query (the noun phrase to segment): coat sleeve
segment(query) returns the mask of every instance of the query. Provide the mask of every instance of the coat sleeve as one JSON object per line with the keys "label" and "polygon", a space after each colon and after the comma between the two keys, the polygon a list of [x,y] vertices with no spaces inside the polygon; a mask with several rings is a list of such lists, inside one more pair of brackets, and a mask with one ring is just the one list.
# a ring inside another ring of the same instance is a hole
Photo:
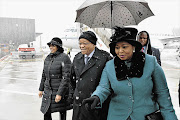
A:
{"label": "coat sleeve", "polygon": [[76,87],[76,77],[75,72],[73,64],[71,68],[70,81],[70,94],[73,94]]}
{"label": "coat sleeve", "polygon": [[164,119],[165,120],[177,120],[177,116],[175,114],[175,110],[174,112],[173,106],[172,104],[170,95],[166,80],[165,75],[161,67],[157,62],[157,61],[154,56],[154,70],[152,76],[153,81],[154,85],[154,92],[157,97],[156,99],[159,105],[160,110],[162,115]]}
{"label": "coat sleeve", "polygon": [[39,88],[39,91],[44,91],[44,84],[46,77],[44,71],[44,70],[43,68],[42,76]]}
{"label": "coat sleeve", "polygon": [[152,49],[153,53],[156,58],[159,65],[161,66],[161,62],[160,53],[159,49],[153,48]]}
{"label": "coat sleeve", "polygon": [[160,53],[159,49],[156,49],[157,53],[157,61],[160,66],[161,66],[161,64]]}
{"label": "coat sleeve", "polygon": [[61,96],[64,96],[68,90],[69,88],[70,74],[71,66],[71,62],[68,56],[66,56],[68,55],[64,56],[64,59],[62,63],[62,78],[61,83],[58,89],[57,94]]}
{"label": "coat sleeve", "polygon": [[103,103],[105,100],[106,100],[111,93],[111,89],[110,82],[108,78],[107,69],[106,71],[107,67],[105,67],[102,73],[100,82],[96,89],[91,96],[94,96],[95,95],[99,97],[100,98],[100,102],[101,108]]}

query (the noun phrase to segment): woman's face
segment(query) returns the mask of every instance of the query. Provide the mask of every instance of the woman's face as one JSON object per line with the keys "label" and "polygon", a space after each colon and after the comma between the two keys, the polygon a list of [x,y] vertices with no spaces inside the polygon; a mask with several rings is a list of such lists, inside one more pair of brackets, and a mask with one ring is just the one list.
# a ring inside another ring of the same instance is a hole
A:
{"label": "woman's face", "polygon": [[118,42],[117,44],[116,42],[115,51],[115,52],[120,59],[123,60],[127,60],[131,59],[133,55],[133,50],[136,48],[127,42]]}
{"label": "woman's face", "polygon": [[58,49],[56,45],[50,44],[49,46],[51,53],[55,53]]}
{"label": "woman's face", "polygon": [[141,46],[145,46],[147,42],[147,36],[148,38],[147,33],[143,32],[138,36],[138,41],[143,45]]}

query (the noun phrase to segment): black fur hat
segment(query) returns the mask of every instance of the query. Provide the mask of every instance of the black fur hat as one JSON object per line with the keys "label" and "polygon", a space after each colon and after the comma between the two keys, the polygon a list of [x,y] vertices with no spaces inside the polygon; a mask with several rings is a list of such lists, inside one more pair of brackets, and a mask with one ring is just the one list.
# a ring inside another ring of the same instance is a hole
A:
{"label": "black fur hat", "polygon": [[95,34],[91,31],[85,31],[87,32],[82,32],[79,38],[79,39],[83,38],[88,40],[89,41],[93,44],[96,45],[97,38]]}
{"label": "black fur hat", "polygon": [[135,52],[139,52],[142,48],[142,46],[140,42],[136,41],[136,38],[138,31],[136,28],[126,27],[123,28],[119,27],[115,26],[117,27],[112,28],[115,30],[113,35],[112,35],[110,39],[111,39],[109,46],[110,46],[110,53],[114,56],[116,56],[115,50],[115,46],[117,42],[119,42],[123,41],[127,42],[133,46],[135,46]]}
{"label": "black fur hat", "polygon": [[55,45],[59,47],[62,47],[62,40],[60,38],[56,37],[54,37],[51,41],[46,44],[49,46],[51,44]]}

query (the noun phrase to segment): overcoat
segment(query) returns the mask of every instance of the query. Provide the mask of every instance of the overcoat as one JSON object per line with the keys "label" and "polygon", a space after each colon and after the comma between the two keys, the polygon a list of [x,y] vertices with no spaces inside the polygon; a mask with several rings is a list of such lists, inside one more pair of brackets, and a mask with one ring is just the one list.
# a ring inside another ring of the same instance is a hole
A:
{"label": "overcoat", "polygon": [[[43,94],[42,102],[41,107],[41,112],[45,114],[50,108],[51,113],[55,112],[66,111],[69,105],[67,101],[68,96],[70,76],[71,66],[71,62],[69,58],[65,53],[61,53],[57,51],[57,52],[53,54],[51,53],[47,56],[44,62],[44,66],[43,70],[42,77],[39,89],[39,91],[44,91]],[[55,100],[56,95],[58,95],[62,96],[62,100],[61,98],[60,102],[56,103]]]}
{"label": "overcoat", "polygon": [[152,47],[151,46],[152,54],[152,55],[156,57],[158,64],[161,65],[160,53],[159,49]]}
{"label": "overcoat", "polygon": [[179,108],[180,106],[180,79],[179,82],[179,87],[178,92],[179,94],[178,93],[179,99]]}
{"label": "overcoat", "polygon": [[100,116],[103,116],[105,120],[107,116],[108,105],[108,101],[103,105],[103,109],[96,110],[91,112],[84,109],[84,106],[82,106],[82,101],[87,98],[91,96],[91,95],[94,91],[99,83],[101,75],[102,72],[106,62],[112,58],[109,53],[106,52],[97,48],[95,48],[95,51],[93,55],[89,61],[88,64],[84,65],[84,55],[80,53],[78,53],[75,57],[73,61],[73,72],[74,79],[71,81],[75,89],[73,97],[74,97],[73,112],[73,120],[102,120],[104,119]]}
{"label": "overcoat", "polygon": [[[116,76],[114,63],[114,59],[107,62],[102,74],[100,83],[97,88],[92,95],[97,95],[100,99],[100,103],[102,104],[111,93],[113,90],[113,94],[109,105],[108,120],[125,120],[129,117],[133,120],[145,120],[145,115],[149,114],[158,110],[158,104],[160,109],[164,120],[177,120],[177,118],[174,111],[165,76],[163,71],[159,64],[157,62],[155,57],[147,54],[145,54],[145,62],[143,70],[143,74],[140,78],[136,77],[127,77],[127,79],[120,81],[117,80]],[[155,101],[154,97],[154,93],[155,94],[157,95],[157,99]]]}

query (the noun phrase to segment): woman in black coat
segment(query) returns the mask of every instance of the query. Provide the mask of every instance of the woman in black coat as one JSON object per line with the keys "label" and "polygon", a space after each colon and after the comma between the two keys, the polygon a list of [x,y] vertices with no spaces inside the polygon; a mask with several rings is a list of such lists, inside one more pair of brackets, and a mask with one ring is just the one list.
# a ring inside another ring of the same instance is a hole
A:
{"label": "woman in black coat", "polygon": [[53,38],[49,43],[47,43],[49,47],[51,52],[46,58],[44,62],[44,67],[42,75],[42,77],[39,89],[39,97],[41,97],[43,96],[42,100],[41,111],[44,115],[44,120],[52,120],[51,113],[56,112],[60,112],[61,118],[61,120],[66,120],[66,110],[69,109],[70,106],[67,100],[69,92],[70,71],[71,62],[68,56],[64,53],[63,54],[64,49],[62,47],[62,43],[61,39],[56,37],[57,38]]}

